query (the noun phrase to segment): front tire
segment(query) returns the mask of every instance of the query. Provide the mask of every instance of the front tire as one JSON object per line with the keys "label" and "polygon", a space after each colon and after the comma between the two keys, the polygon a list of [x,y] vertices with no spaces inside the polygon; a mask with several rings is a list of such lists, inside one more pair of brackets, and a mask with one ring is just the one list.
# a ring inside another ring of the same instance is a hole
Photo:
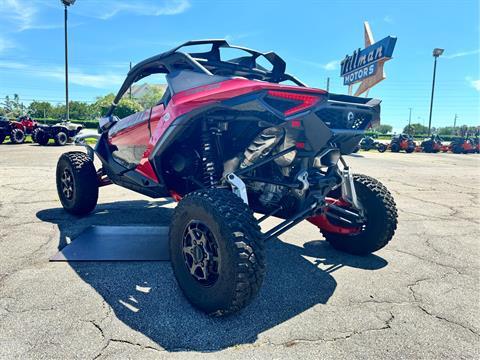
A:
{"label": "front tire", "polygon": [[207,189],[193,192],[180,201],[175,210],[170,228],[170,251],[172,267],[179,285],[187,299],[197,308],[211,315],[224,316],[238,311],[247,305],[257,294],[262,283],[265,272],[263,242],[259,226],[250,209],[241,199],[229,191],[221,189]]}
{"label": "front tire", "polygon": [[89,214],[95,208],[98,198],[98,179],[93,162],[84,152],[69,152],[61,155],[57,164],[56,175],[56,179],[57,191],[62,205],[67,212],[78,216]]}
{"label": "front tire", "polygon": [[335,249],[355,255],[367,255],[384,247],[392,238],[397,226],[397,211],[395,202],[391,194],[384,185],[375,179],[365,175],[354,174],[354,179],[355,189],[359,200],[365,212],[366,222],[359,233],[346,235],[342,234],[328,232],[321,230],[324,237]]}
{"label": "front tire", "polygon": [[11,142],[15,144],[20,144],[24,142],[25,138],[24,130],[23,132],[21,129],[16,128],[11,131],[10,138]]}

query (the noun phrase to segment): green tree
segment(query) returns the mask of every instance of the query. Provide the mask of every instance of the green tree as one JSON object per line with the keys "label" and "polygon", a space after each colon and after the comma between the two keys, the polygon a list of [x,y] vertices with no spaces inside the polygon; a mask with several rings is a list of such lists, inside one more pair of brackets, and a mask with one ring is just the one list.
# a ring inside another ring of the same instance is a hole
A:
{"label": "green tree", "polygon": [[69,116],[71,119],[82,120],[86,120],[93,117],[92,110],[90,105],[84,102],[75,101],[71,101],[69,104]]}
{"label": "green tree", "polygon": [[[114,114],[120,118],[123,118],[127,116],[137,112],[142,111],[142,107],[139,103],[132,99],[122,98],[116,108]],[[110,93],[103,97],[98,98],[94,105],[95,112],[100,116],[104,116],[109,109],[115,97],[114,93]]]}
{"label": "green tree", "polygon": [[4,111],[6,115],[10,117],[15,118],[25,113],[27,109],[21,101],[20,103],[20,98],[18,94],[14,94],[13,100],[12,101],[8,95],[5,97],[4,106]]}
{"label": "green tree", "polygon": [[391,125],[386,124],[382,124],[375,127],[374,130],[382,134],[387,134],[392,132],[393,128]]}
{"label": "green tree", "polygon": [[35,101],[31,102],[28,108],[28,113],[34,118],[48,118],[52,116],[52,112],[53,108],[51,104],[49,102],[43,101]]}
{"label": "green tree", "polygon": [[137,99],[137,101],[143,108],[144,109],[148,109],[154,106],[159,102],[163,95],[165,91],[165,89],[164,88],[157,85],[149,85],[146,91],[142,96]]}
{"label": "green tree", "polygon": [[428,127],[425,126],[419,123],[415,123],[410,125],[410,129],[408,125],[403,129],[403,132],[406,133],[413,135],[417,135],[426,134],[428,133]]}

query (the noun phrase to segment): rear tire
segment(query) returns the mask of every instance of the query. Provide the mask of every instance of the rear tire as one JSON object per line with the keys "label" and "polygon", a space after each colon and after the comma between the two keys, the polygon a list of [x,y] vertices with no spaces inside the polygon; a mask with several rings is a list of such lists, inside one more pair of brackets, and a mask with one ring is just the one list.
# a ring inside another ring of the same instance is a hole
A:
{"label": "rear tire", "polygon": [[66,133],[62,131],[60,131],[54,135],[54,140],[56,145],[58,146],[62,146],[66,145],[67,141],[68,141],[68,137]]}
{"label": "rear tire", "polygon": [[463,148],[459,145],[454,145],[452,149],[452,152],[456,154],[461,154],[463,152]]}
{"label": "rear tire", "polygon": [[37,143],[36,136],[39,130],[38,128],[37,128],[33,130],[31,134],[31,139],[33,143]]}
{"label": "rear tire", "polygon": [[39,145],[43,146],[47,145],[49,141],[49,137],[46,132],[42,129],[38,129],[35,136],[35,140]]}
{"label": "rear tire", "polygon": [[221,189],[207,189],[193,192],[180,201],[175,210],[170,228],[170,251],[172,267],[179,285],[187,299],[197,308],[211,315],[224,316],[238,311],[247,305],[257,294],[263,281],[265,272],[263,242],[259,226],[250,208],[238,197],[229,191]]}
{"label": "rear tire", "polygon": [[400,148],[398,144],[395,143],[391,145],[391,152],[399,152],[400,150]]}
{"label": "rear tire", "polygon": [[57,164],[56,175],[56,179],[57,191],[62,205],[66,211],[72,214],[81,216],[90,213],[95,207],[97,203],[99,186],[98,179],[93,162],[85,153],[76,151],[62,154]]}
{"label": "rear tire", "polygon": [[23,131],[21,129],[15,128],[13,129],[12,130],[10,136],[10,141],[15,144],[19,144],[23,143],[25,139],[25,135]]}
{"label": "rear tire", "polygon": [[367,220],[362,230],[357,234],[353,234],[345,235],[336,233],[332,233],[321,230],[324,237],[335,249],[355,255],[367,255],[384,247],[392,238],[397,226],[397,212],[396,205],[392,196],[385,186],[375,179],[364,175],[355,174],[354,179],[355,189],[359,200],[364,209]]}
{"label": "rear tire", "polygon": [[387,150],[387,145],[383,144],[378,144],[377,147],[378,152],[383,153]]}

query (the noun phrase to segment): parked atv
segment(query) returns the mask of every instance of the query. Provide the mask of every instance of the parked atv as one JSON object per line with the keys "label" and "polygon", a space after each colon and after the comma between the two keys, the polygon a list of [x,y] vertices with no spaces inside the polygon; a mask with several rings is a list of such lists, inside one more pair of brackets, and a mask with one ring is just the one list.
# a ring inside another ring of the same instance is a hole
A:
{"label": "parked atv", "polygon": [[[393,197],[384,185],[369,176],[352,173],[343,156],[351,153],[371,125],[379,122],[380,101],[375,99],[332,94],[320,89],[310,88],[296,78],[286,73],[284,60],[272,52],[265,53],[229,45],[225,40],[189,41],[174,49],[142,61],[131,69],[106,116],[100,120],[100,134],[94,149],[82,141],[90,135],[79,135],[76,140],[86,146],[87,153],[76,151],[64,153],[58,161],[56,173],[58,195],[65,210],[78,216],[90,213],[96,206],[100,187],[112,183],[155,198],[170,196],[180,202],[174,211],[169,233],[171,263],[180,288],[194,306],[212,315],[227,315],[242,309],[255,297],[263,281],[265,273],[264,242],[280,235],[298,223],[307,220],[316,225],[330,244],[339,250],[358,255],[367,255],[384,247],[393,237],[397,224],[397,211]],[[121,119],[113,115],[116,105],[132,84],[150,75],[159,73],[166,75],[168,87],[156,106]],[[263,234],[258,223],[273,215],[285,220]],[[210,51],[199,53],[188,52],[188,45],[211,45]],[[244,52],[244,56],[232,59],[224,56],[224,50],[229,48]],[[258,59],[271,63],[271,71],[258,64]],[[94,164],[95,155],[102,164],[97,170]],[[254,212],[265,214],[259,221],[254,216]],[[297,86],[281,85],[287,80]]]}
{"label": "parked atv", "polygon": [[360,148],[365,151],[369,151],[370,150],[375,149],[381,153],[385,152],[386,151],[388,146],[387,145],[374,140],[372,136],[366,136],[361,140],[360,144]]}
{"label": "parked atv", "polygon": [[17,144],[22,144],[25,140],[25,129],[21,122],[14,121],[10,121],[5,117],[0,117],[0,145],[4,141],[7,136],[9,136],[12,143]]}
{"label": "parked atv", "polygon": [[437,135],[431,135],[431,137],[422,141],[421,146],[422,151],[426,153],[437,153],[443,149],[442,139]]}
{"label": "parked atv", "polygon": [[473,152],[478,153],[480,153],[480,140],[479,136],[476,136],[471,139],[471,140],[473,147]]}
{"label": "parked atv", "polygon": [[402,150],[408,153],[411,153],[415,151],[416,145],[411,136],[407,134],[398,134],[400,135],[395,135],[393,136],[389,146],[391,151],[394,152],[398,152]]}
{"label": "parked atv", "polygon": [[54,125],[48,125],[40,124],[34,131],[32,135],[32,140],[40,145],[47,145],[50,139],[53,139],[56,146],[62,146],[68,143],[68,142],[72,142],[74,137],[83,129],[82,125],[69,122],[61,122]]}
{"label": "parked atv", "polygon": [[471,153],[475,152],[475,146],[472,140],[467,137],[456,137],[451,140],[450,146],[450,151],[456,154],[460,154],[462,153],[464,154]]}

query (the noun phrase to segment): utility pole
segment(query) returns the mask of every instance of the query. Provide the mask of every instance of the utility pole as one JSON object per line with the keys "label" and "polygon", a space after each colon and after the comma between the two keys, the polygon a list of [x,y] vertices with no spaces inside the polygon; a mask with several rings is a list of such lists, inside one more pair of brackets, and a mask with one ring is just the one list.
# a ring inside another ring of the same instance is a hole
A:
{"label": "utility pole", "polygon": [[411,133],[411,122],[412,108],[409,108],[409,119],[408,132],[409,136]]}
{"label": "utility pole", "polygon": [[437,60],[439,56],[443,54],[444,50],[445,49],[436,48],[433,50],[434,64],[433,74],[432,85],[431,97],[430,110],[429,118],[428,135],[432,134],[431,133],[431,128],[432,112],[433,106],[434,90],[435,86],[436,70]]}
{"label": "utility pole", "polygon": [[456,124],[458,115],[456,113],[454,119],[453,132],[455,132]]}
{"label": "utility pole", "polygon": [[65,51],[65,81],[66,103],[66,121],[69,121],[69,102],[68,79],[68,43],[67,20],[67,12],[68,14],[67,8],[75,3],[76,0],[61,0],[61,1],[64,6],[64,37],[65,45],[64,43]]}
{"label": "utility pole", "polygon": [[331,77],[327,77],[327,80],[326,91],[329,92],[330,78]]}
{"label": "utility pole", "polygon": [[[129,91],[129,97],[131,101],[132,98],[132,87],[130,84]],[[132,64],[130,60],[129,69],[131,70],[132,68]]]}

